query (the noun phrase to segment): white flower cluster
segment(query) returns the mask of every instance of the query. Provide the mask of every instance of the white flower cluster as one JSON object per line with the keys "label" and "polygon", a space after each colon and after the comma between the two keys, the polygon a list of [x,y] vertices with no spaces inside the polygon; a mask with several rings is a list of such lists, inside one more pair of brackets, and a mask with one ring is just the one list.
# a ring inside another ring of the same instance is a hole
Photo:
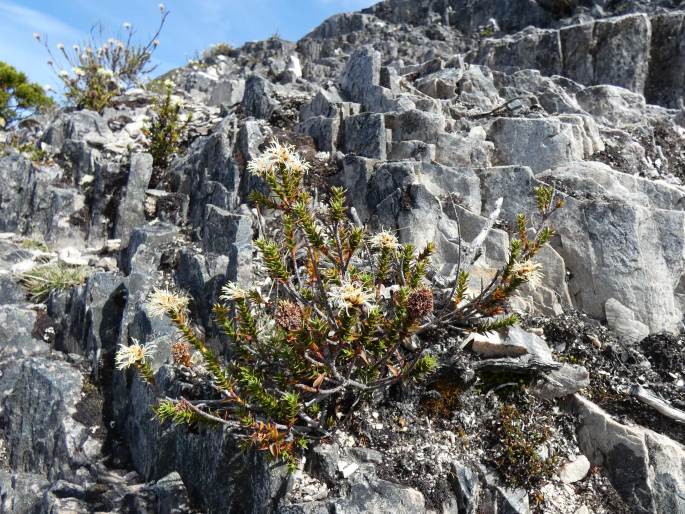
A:
{"label": "white flower cluster", "polygon": [[132,338],[133,345],[128,346],[121,344],[119,345],[119,349],[116,354],[115,359],[115,364],[118,370],[124,370],[135,365],[148,363],[151,359],[157,347],[154,343],[147,343],[142,346],[137,339]]}
{"label": "white flower cluster", "polygon": [[515,263],[512,267],[511,271],[512,275],[516,276],[526,281],[532,289],[536,289],[541,285],[543,276],[541,264],[528,259],[524,261]]}
{"label": "white flower cluster", "polygon": [[249,164],[247,169],[251,173],[261,177],[265,177],[271,172],[275,172],[278,166],[283,166],[292,172],[303,173],[307,172],[310,165],[303,160],[292,145],[284,144],[274,141],[262,155],[252,160]]}
{"label": "white flower cluster", "polygon": [[221,290],[222,294],[220,295],[220,299],[226,301],[232,301],[248,299],[250,294],[249,290],[242,288],[237,284],[233,282],[229,282],[223,286]]}
{"label": "white flower cluster", "polygon": [[190,300],[187,295],[161,288],[155,288],[148,298],[147,308],[151,316],[161,318],[170,314],[176,315],[186,313]]}
{"label": "white flower cluster", "polygon": [[332,286],[328,293],[329,299],[335,308],[340,311],[344,311],[349,314],[349,309],[352,308],[370,310],[373,306],[373,302],[375,298],[375,294],[371,291],[365,289],[362,284],[357,282],[345,281],[339,286]]}
{"label": "white flower cluster", "polygon": [[371,237],[370,242],[372,248],[376,249],[380,249],[397,250],[400,246],[398,239],[392,232],[385,230],[378,233]]}

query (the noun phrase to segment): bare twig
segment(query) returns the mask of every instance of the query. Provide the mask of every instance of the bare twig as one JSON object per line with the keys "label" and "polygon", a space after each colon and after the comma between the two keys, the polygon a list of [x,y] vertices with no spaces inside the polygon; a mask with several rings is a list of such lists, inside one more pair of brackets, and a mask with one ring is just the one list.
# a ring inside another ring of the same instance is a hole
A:
{"label": "bare twig", "polygon": [[679,423],[685,423],[685,412],[682,411],[673,407],[665,401],[657,397],[650,391],[638,385],[633,385],[630,390],[630,394],[639,401],[651,407],[661,414]]}

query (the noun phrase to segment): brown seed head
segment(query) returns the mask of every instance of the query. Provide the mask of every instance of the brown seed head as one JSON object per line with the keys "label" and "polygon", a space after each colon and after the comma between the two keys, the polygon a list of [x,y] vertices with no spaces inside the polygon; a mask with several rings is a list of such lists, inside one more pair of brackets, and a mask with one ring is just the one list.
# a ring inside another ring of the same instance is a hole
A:
{"label": "brown seed head", "polygon": [[299,306],[289,301],[280,301],[274,316],[276,323],[282,328],[287,331],[297,331],[301,329],[303,323],[302,316],[302,312]]}
{"label": "brown seed head", "polygon": [[192,366],[191,351],[191,346],[184,342],[177,342],[172,345],[172,356],[175,364],[190,367]]}
{"label": "brown seed head", "polygon": [[428,288],[424,287],[411,292],[407,300],[407,309],[409,316],[413,319],[421,319],[432,313],[434,305],[432,291]]}

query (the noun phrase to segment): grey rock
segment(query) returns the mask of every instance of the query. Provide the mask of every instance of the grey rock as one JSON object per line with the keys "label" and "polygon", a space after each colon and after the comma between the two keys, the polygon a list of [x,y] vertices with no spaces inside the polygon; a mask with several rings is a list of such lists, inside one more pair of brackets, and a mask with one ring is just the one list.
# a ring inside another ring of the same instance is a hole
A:
{"label": "grey rock", "polygon": [[219,105],[232,106],[242,101],[244,97],[246,84],[244,80],[237,79],[239,80],[230,80],[217,82],[210,94],[208,102],[209,105]]}
{"label": "grey rock", "polygon": [[336,511],[348,512],[352,514],[360,514],[370,512],[376,512],[380,514],[419,514],[425,511],[425,501],[423,496],[419,491],[380,479],[363,476],[353,482],[350,487],[349,498],[335,502]]}
{"label": "grey rock", "polygon": [[75,288],[69,293],[51,296],[48,303],[48,313],[58,326],[54,347],[66,353],[83,355],[88,358],[93,375],[95,379],[99,378],[103,361],[108,362],[116,350],[120,329],[119,325],[128,294],[127,281],[116,273],[99,272],[92,275],[83,287]]}
{"label": "grey rock", "polygon": [[399,113],[389,113],[385,115],[385,126],[392,131],[392,141],[406,141],[415,140],[422,141],[426,143],[436,143],[440,134],[444,133],[446,122],[445,117],[439,114],[429,113],[414,109]]}
{"label": "grey rock", "polygon": [[398,142],[388,142],[388,160],[420,160],[426,162],[436,161],[436,145],[432,144],[428,144],[421,141],[402,141]]}
{"label": "grey rock", "polygon": [[483,495],[483,503],[490,506],[493,512],[508,514],[530,514],[531,512],[527,491],[523,488],[514,489],[504,486],[493,472],[485,471],[484,474],[487,489]]}
{"label": "grey rock", "polygon": [[478,511],[482,489],[482,485],[478,473],[471,468],[456,462],[451,465],[450,483],[457,500],[457,512],[465,514],[476,514]]}
{"label": "grey rock", "polygon": [[603,85],[585,88],[576,95],[579,105],[601,123],[611,126],[623,126],[638,123],[644,120],[645,99],[642,95],[616,86]]}
{"label": "grey rock", "polygon": [[529,354],[539,360],[548,362],[553,360],[552,354],[545,340],[533,333],[525,330],[518,326],[513,326],[508,328],[506,342],[513,347],[525,348],[525,353]]}
{"label": "grey rock", "polygon": [[153,160],[152,155],[145,153],[138,153],[131,156],[130,168],[126,187],[119,205],[117,220],[114,233],[116,237],[121,239],[125,247],[131,235],[132,230],[145,222],[145,192],[148,187],[152,173]]}
{"label": "grey rock", "polygon": [[[125,416],[122,429],[130,447],[135,469],[147,480],[162,478],[174,471],[178,473],[186,486],[189,496],[199,502],[200,511],[211,514],[238,513],[260,514],[271,509],[284,487],[287,479],[286,466],[269,464],[262,454],[255,451],[243,452],[238,447],[239,439],[229,431],[213,427],[190,430],[184,427],[163,425],[149,415],[150,409],[156,400],[148,385],[134,377],[127,388]],[[163,367],[156,376],[161,387],[173,387],[173,379],[168,368]],[[222,484],[221,488],[216,487],[217,482]]]}
{"label": "grey rock", "polygon": [[496,164],[528,166],[535,172],[540,172],[567,162],[581,160],[586,156],[583,141],[574,130],[574,126],[557,118],[534,119],[518,118],[498,118],[492,125],[489,132],[489,138],[494,142],[496,151]]}
{"label": "grey rock", "polygon": [[617,17],[569,27],[560,31],[561,46],[564,59],[563,75],[586,85],[609,84],[622,87],[637,92],[643,92],[647,77],[651,34],[651,25],[648,17],[642,13]]}
{"label": "grey rock", "polygon": [[490,38],[483,40],[478,49],[469,53],[466,59],[477,64],[484,65],[494,70],[511,72],[522,69],[535,69],[546,75],[560,75],[562,71],[562,57],[559,31],[548,29],[535,29],[531,28],[512,35],[508,35],[498,39]]}
{"label": "grey rock", "polygon": [[189,203],[189,199],[187,195],[180,193],[174,193],[156,189],[147,189],[146,194],[145,208],[155,218],[163,222],[167,222],[177,225],[183,225],[187,219]]}
{"label": "grey rock", "polygon": [[495,19],[503,31],[514,31],[519,30],[529,25],[544,26],[550,23],[553,19],[551,13],[542,7],[542,3],[528,0],[487,0],[483,1],[471,0],[454,0],[438,3],[427,0],[394,0],[373,7],[368,10],[380,17],[397,23],[424,24],[429,19],[453,26],[466,33],[475,32],[482,26],[487,25],[491,19]]}
{"label": "grey rock", "polygon": [[585,455],[580,455],[574,459],[565,463],[560,469],[559,474],[561,481],[568,484],[577,482],[583,479],[589,471],[591,466],[590,462]]}
{"label": "grey rock", "polygon": [[[681,245],[685,219],[681,210],[672,210],[679,201],[678,189],[611,171],[604,167],[596,177],[599,183],[610,187],[606,176],[615,176],[621,187],[627,189],[628,195],[581,199],[568,198],[566,206],[555,214],[551,222],[559,234],[559,239],[554,245],[556,251],[562,256],[571,275],[569,291],[576,306],[597,319],[605,319],[605,302],[611,298],[621,298],[622,304],[635,313],[636,320],[648,326],[651,332],[678,330],[681,317],[678,284],[684,268]],[[512,222],[518,212],[535,212],[535,207],[532,201],[532,188],[538,184],[526,168],[495,168],[481,173],[483,209],[489,210],[497,198],[504,197],[502,217]],[[576,174],[584,177],[595,191],[600,190],[597,183],[592,181],[587,170]],[[570,168],[560,168],[569,174]],[[628,201],[632,194],[635,201]]]}
{"label": "grey rock", "polygon": [[101,145],[105,142],[113,137],[111,132],[104,119],[96,112],[85,110],[77,110],[72,112],[63,112],[53,121],[46,131],[42,139],[45,142],[56,148],[62,148],[67,140],[72,140],[76,141],[85,140],[89,141],[96,146]]}
{"label": "grey rock", "polygon": [[563,258],[550,246],[545,246],[536,254],[535,261],[542,265],[542,275],[541,283],[535,287],[525,284],[519,289],[511,301],[512,308],[519,312],[526,313],[540,313],[551,316],[559,315],[573,306],[567,283],[567,270]]}
{"label": "grey rock", "polygon": [[347,63],[341,75],[339,80],[342,93],[351,101],[363,104],[367,104],[371,102],[373,97],[375,88],[380,86],[381,53],[369,47],[362,47],[354,52]]}
{"label": "grey rock", "polygon": [[262,77],[255,75],[251,75],[247,80],[245,84],[244,95],[242,101],[242,107],[247,115],[257,118],[269,120],[279,105],[278,101],[273,98],[273,90],[268,82]]}
{"label": "grey rock", "polygon": [[[206,206],[211,202],[231,211],[239,204],[239,188],[241,178],[239,168],[234,159],[234,145],[238,148],[246,162],[258,156],[258,148],[266,136],[261,127],[263,122],[249,119],[238,131],[237,140],[235,135],[234,118],[228,117],[208,136],[197,139],[185,155],[173,163],[172,173],[177,177],[178,185],[175,192],[187,195],[189,199],[188,212],[189,223],[196,232],[200,231],[204,222]],[[252,184],[245,184],[246,189]]]}
{"label": "grey rock", "polygon": [[[374,174],[374,169],[375,161],[357,156],[353,155],[348,155],[343,159],[342,166],[342,170],[336,178],[337,183],[346,189],[347,193],[347,200],[350,206],[354,207],[362,222],[366,222],[370,217],[378,202],[384,200],[381,196],[390,194],[387,189],[392,188],[390,180],[385,184],[385,180],[378,184],[380,190],[368,201],[367,196],[370,191],[370,184],[371,178]],[[383,179],[389,179],[391,174],[385,174]]]}
{"label": "grey rock", "polygon": [[665,436],[639,426],[629,426],[619,423],[599,407],[581,396],[575,395],[572,402],[572,408],[579,417],[580,425],[577,431],[579,445],[583,453],[592,464],[605,467],[612,483],[620,495],[628,502],[635,513],[685,513],[685,498],[682,493],[685,489],[685,447]]}
{"label": "grey rock", "polygon": [[455,97],[457,93],[457,85],[464,75],[464,69],[460,68],[452,68],[441,70],[420,78],[414,83],[415,87],[425,94],[437,99],[450,99]]}
{"label": "grey rock", "polygon": [[386,135],[384,115],[376,113],[365,113],[346,118],[344,121],[344,145],[346,152],[355,154],[364,157],[385,160],[386,156]]}
{"label": "grey rock", "polygon": [[130,237],[128,246],[123,250],[120,256],[120,267],[124,273],[128,275],[133,272],[148,274],[155,272],[158,268],[162,256],[161,251],[164,247],[174,242],[178,236],[179,232],[179,228],[171,224],[156,222],[152,222],[133,230]]}
{"label": "grey rock", "polygon": [[249,238],[251,241],[252,227],[252,223],[250,218],[244,215],[228,212],[213,205],[209,205],[207,208],[206,220],[204,226],[204,232],[203,245],[206,251],[211,252],[226,254],[230,253],[234,244],[238,239],[243,240]]}
{"label": "grey rock", "polygon": [[72,181],[73,185],[80,185],[83,178],[87,176],[91,176],[95,174],[100,160],[100,152],[85,141],[68,139],[63,143],[61,156],[69,161]]}
{"label": "grey rock", "polygon": [[12,473],[5,471],[0,471],[0,512],[8,514],[34,514],[41,500],[42,491],[48,487],[49,483],[45,477],[37,474],[17,473]]}
{"label": "grey rock", "polygon": [[457,85],[459,93],[458,97],[460,101],[470,108],[484,112],[488,112],[504,103],[504,99],[500,97],[498,90],[495,84],[495,79],[491,70],[485,66],[471,65],[464,71],[463,76]]}
{"label": "grey rock", "polygon": [[[327,152],[334,152],[338,147],[340,136],[340,122],[339,118],[329,118],[321,116],[315,116],[307,119],[298,127],[299,131],[312,137],[316,145],[317,150]],[[353,132],[350,136],[352,148],[355,148],[354,145],[359,143],[357,134]],[[355,121],[350,121],[350,128],[354,125]],[[353,118],[346,119],[346,128],[348,120],[353,120]],[[386,135],[383,133],[383,141]],[[380,147],[376,152],[380,152]],[[380,144],[377,140],[376,145]]]}
{"label": "grey rock", "polygon": [[637,343],[649,335],[650,331],[648,326],[635,319],[635,314],[616,299],[610,297],[605,304],[605,314],[608,326],[623,340],[629,343]]}
{"label": "grey rock", "polygon": [[681,106],[684,93],[683,84],[683,76],[685,76],[685,65],[682,56],[685,51],[685,13],[676,11],[659,14],[651,18],[651,27],[652,31],[649,61],[649,72],[644,92],[648,102],[673,108],[677,108]]}
{"label": "grey rock", "polygon": [[435,163],[424,162],[421,167],[421,171],[418,175],[417,182],[423,185],[433,194],[437,196],[450,195],[451,199],[473,213],[481,214],[480,180],[474,171],[469,168],[448,167]]}
{"label": "grey rock", "polygon": [[40,353],[46,349],[44,342],[33,339],[33,331],[38,317],[35,311],[23,306],[11,305],[0,305],[0,340],[4,351],[24,355],[31,355]]}
{"label": "grey rock", "polygon": [[100,444],[91,438],[87,428],[70,417],[81,398],[83,380],[80,373],[63,362],[39,357],[33,357],[21,362],[19,376],[10,394],[4,399],[2,416],[5,429],[5,437],[11,468],[23,472],[45,474],[51,479],[71,476],[74,470],[84,464],[84,454],[92,455],[98,451]]}
{"label": "grey rock", "polygon": [[3,191],[0,195],[0,209],[3,214],[0,218],[0,230],[4,232],[15,232],[26,233],[28,229],[28,217],[32,215],[34,201],[31,197],[31,191],[35,190],[37,186],[36,170],[29,160],[19,154],[0,157],[0,179],[3,185]]}
{"label": "grey rock", "polygon": [[187,514],[193,511],[190,506],[190,502],[187,491],[180,475],[176,472],[172,472],[155,483],[152,488],[156,496],[156,514]]}
{"label": "grey rock", "polygon": [[590,376],[588,370],[582,366],[563,363],[559,369],[551,370],[543,375],[531,389],[532,394],[547,400],[553,400],[571,395],[590,385]]}
{"label": "grey rock", "polygon": [[20,303],[26,300],[26,291],[17,281],[17,280],[8,273],[3,273],[0,270],[0,305]]}

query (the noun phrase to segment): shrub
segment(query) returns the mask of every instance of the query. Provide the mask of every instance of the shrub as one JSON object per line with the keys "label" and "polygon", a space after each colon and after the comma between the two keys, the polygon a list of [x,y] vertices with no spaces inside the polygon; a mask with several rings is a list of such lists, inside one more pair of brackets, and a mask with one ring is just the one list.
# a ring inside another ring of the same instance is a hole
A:
{"label": "shrub", "polygon": [[0,156],[10,153],[9,149],[13,149],[23,155],[34,163],[46,163],[50,161],[50,157],[49,153],[41,148],[40,147],[38,142],[27,142],[21,143],[20,139],[16,133],[8,135],[5,142],[0,142]]}
{"label": "shrub", "polygon": [[[271,193],[253,192],[252,197],[257,206],[262,235],[255,243],[261,265],[252,287],[229,283],[222,289],[221,302],[213,308],[217,323],[233,342],[236,357],[225,366],[191,327],[186,294],[157,289],[149,299],[149,310],[152,316],[167,315],[185,339],[201,357],[221,400],[211,402],[165,399],[156,409],[162,421],[223,423],[242,431],[245,443],[294,464],[297,450],[324,436],[345,420],[363,400],[395,383],[425,374],[435,367],[436,358],[429,353],[429,342],[416,336],[440,325],[463,331],[488,330],[517,322],[515,316],[505,316],[507,298],[523,283],[536,281],[541,271],[532,258],[553,233],[550,229],[540,229],[536,238],[529,238],[526,216],[519,216],[519,237],[512,240],[510,261],[479,293],[470,295],[468,289],[470,259],[459,266],[447,289],[439,289],[427,282],[426,275],[434,249],[432,243],[417,251],[412,244],[401,244],[389,230],[371,236],[348,219],[344,190],[333,188],[327,201],[320,206],[302,185],[308,166],[290,147],[273,144],[263,156],[250,163],[248,170],[264,179]],[[554,208],[552,191],[542,187],[537,194],[544,220]],[[495,212],[486,233],[499,212]],[[262,217],[269,211],[269,222]]]}
{"label": "shrub", "polygon": [[146,145],[153,158],[154,165],[160,168],[167,168],[173,155],[178,151],[180,144],[183,140],[187,131],[187,127],[191,120],[191,113],[182,122],[180,113],[181,104],[172,100],[173,82],[165,81],[165,95],[157,100],[153,107],[153,115],[142,131],[147,139]]}
{"label": "shrub", "polygon": [[59,290],[65,290],[83,284],[90,274],[91,269],[85,266],[71,266],[60,263],[52,263],[39,266],[21,274],[19,278],[22,285],[27,289],[30,299],[35,302],[42,302],[46,300],[52,291]]}
{"label": "shrub", "polygon": [[17,70],[12,66],[0,60],[0,128],[7,126],[26,116],[34,114],[50,106],[54,103],[41,86],[30,82],[25,74]]}
{"label": "shrub", "polygon": [[543,482],[551,477],[556,470],[557,459],[554,455],[547,457],[541,456],[540,449],[550,441],[551,430],[546,420],[527,410],[520,410],[517,406],[507,403],[500,408],[498,418],[495,424],[495,434],[499,440],[496,450],[495,464],[507,483],[514,487],[537,488]]}
{"label": "shrub", "polygon": [[234,51],[230,44],[226,43],[219,43],[211,46],[202,52],[202,56],[201,57],[203,61],[207,61],[212,60],[221,55],[226,56],[231,56]]}
{"label": "shrub", "polygon": [[91,28],[89,39],[83,45],[75,44],[69,49],[62,43],[58,43],[59,57],[55,57],[46,36],[35,34],[36,39],[43,42],[49,56],[48,64],[63,84],[67,100],[77,108],[101,111],[110,104],[113,98],[121,94],[125,88],[140,84],[144,76],[157,68],[150,63],[153,54],[159,43],[158,37],[162,30],[168,13],[160,3],[161,20],[156,32],[148,42],[143,44],[134,42],[134,31],[129,23],[124,24],[125,36],[118,38],[106,38],[102,26],[98,25]]}

